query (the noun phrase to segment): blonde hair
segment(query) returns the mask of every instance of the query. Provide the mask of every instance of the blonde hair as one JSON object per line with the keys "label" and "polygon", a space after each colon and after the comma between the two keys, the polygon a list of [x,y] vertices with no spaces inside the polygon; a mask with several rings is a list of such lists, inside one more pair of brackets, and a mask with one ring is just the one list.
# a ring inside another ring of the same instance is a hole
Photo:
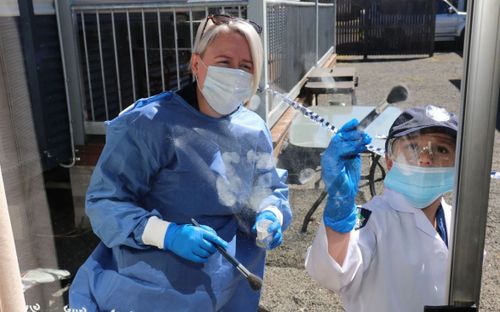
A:
{"label": "blonde hair", "polygon": [[225,32],[225,33],[233,31],[239,33],[246,39],[249,46],[252,58],[253,67],[252,90],[252,96],[256,91],[261,77],[263,58],[263,46],[259,35],[251,24],[241,19],[236,18],[227,23],[216,25],[213,23],[211,19],[206,18],[203,22],[201,22],[198,28],[194,44],[192,53],[199,54],[201,57],[205,51],[214,39],[221,33]]}

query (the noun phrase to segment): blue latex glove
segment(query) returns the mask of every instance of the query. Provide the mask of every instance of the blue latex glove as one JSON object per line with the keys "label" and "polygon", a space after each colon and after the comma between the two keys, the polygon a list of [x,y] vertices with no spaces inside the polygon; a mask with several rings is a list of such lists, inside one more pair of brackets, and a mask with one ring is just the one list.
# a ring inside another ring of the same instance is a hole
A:
{"label": "blue latex glove", "polygon": [[359,153],[366,151],[366,144],[371,143],[371,137],[367,134],[361,131],[357,131],[356,128],[359,123],[355,118],[344,125],[332,139],[328,147],[321,157],[322,177],[328,192],[328,197],[323,216],[324,224],[334,230],[341,233],[346,233],[351,231],[355,228],[357,209],[354,201],[358,190],[358,185],[361,173],[361,159]]}
{"label": "blue latex glove", "polygon": [[209,256],[216,252],[215,243],[226,249],[227,247],[227,242],[220,238],[212,228],[204,225],[197,227],[190,224],[179,225],[171,222],[164,237],[164,248],[171,251],[181,257],[194,262],[201,263],[207,262]]}
{"label": "blue latex glove", "polygon": [[265,210],[257,214],[256,218],[256,222],[252,228],[252,231],[255,235],[256,231],[256,226],[259,221],[263,219],[267,219],[273,222],[268,228],[268,232],[272,234],[272,239],[267,248],[268,249],[273,249],[281,245],[283,239],[282,235],[282,231],[280,222],[276,215],[270,211]]}

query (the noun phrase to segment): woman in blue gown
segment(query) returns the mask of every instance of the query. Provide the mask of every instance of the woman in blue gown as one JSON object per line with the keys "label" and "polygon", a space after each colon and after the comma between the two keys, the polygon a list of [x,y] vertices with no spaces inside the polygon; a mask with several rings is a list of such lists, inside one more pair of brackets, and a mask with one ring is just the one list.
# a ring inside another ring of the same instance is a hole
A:
{"label": "woman in blue gown", "polygon": [[[210,15],[198,28],[190,66],[196,82],[176,92],[165,92],[149,98],[140,100],[107,124],[106,143],[92,176],[86,198],[86,210],[93,230],[102,241],[79,270],[70,289],[70,308],[94,311],[257,311],[260,293],[253,290],[235,268],[216,251],[215,244],[221,246],[255,274],[263,277],[266,249],[256,247],[255,222],[266,218],[273,222],[269,229],[273,239],[267,249],[276,248],[282,241],[282,232],[291,222],[285,171],[275,167],[269,130],[262,119],[243,105],[256,91],[261,74],[263,50],[259,36],[260,27],[250,21],[225,15]],[[191,218],[196,219],[203,227],[191,226]]]}

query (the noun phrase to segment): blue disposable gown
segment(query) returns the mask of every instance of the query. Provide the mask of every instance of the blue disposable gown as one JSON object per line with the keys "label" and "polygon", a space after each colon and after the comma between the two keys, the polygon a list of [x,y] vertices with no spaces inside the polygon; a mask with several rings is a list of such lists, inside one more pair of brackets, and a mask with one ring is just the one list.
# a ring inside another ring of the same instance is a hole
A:
{"label": "blue disposable gown", "polygon": [[141,238],[148,219],[153,216],[179,224],[189,223],[192,218],[215,229],[218,235],[229,242],[228,252],[234,256],[251,271],[262,277],[265,263],[265,251],[255,245],[255,237],[250,230],[255,220],[255,212],[269,205],[275,205],[283,214],[283,230],[289,225],[291,218],[286,181],[286,171],[278,169],[269,161],[272,157],[272,145],[269,132],[259,116],[243,107],[223,118],[213,118],[198,112],[175,93],[168,92],[136,102],[133,108],[108,123],[106,143],[91,179],[86,199],[86,212],[89,217],[94,231],[102,241],[79,270],[70,289],[70,308],[85,308],[89,311],[224,311],[257,311],[260,293],[252,290],[245,279],[217,252],[204,264],[193,263],[170,252],[144,244]]}

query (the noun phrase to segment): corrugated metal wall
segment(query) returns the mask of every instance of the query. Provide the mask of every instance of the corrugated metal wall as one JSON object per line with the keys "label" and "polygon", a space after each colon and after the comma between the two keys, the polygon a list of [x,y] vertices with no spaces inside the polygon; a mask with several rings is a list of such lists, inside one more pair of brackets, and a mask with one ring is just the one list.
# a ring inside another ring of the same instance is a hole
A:
{"label": "corrugated metal wall", "polygon": [[34,116],[34,122],[42,124],[45,131],[45,140],[39,142],[43,165],[44,169],[49,169],[55,167],[61,162],[68,163],[71,156],[71,151],[67,108],[66,104],[65,89],[56,19],[55,15],[35,15],[33,19],[34,28],[35,28],[33,35],[34,39],[35,59],[39,79],[40,103],[43,110],[43,116]]}
{"label": "corrugated metal wall", "polygon": [[[86,101],[85,112],[85,122],[102,122],[116,117],[121,110],[139,99],[167,90],[175,90],[188,84],[192,80],[189,65],[191,54],[191,44],[190,23],[195,33],[199,22],[205,18],[206,13],[215,13],[223,11],[229,14],[237,15],[239,11],[232,8],[206,7],[201,6],[189,8],[160,8],[143,12],[139,10],[80,10],[76,9],[76,21],[83,83]],[[161,50],[160,47],[160,32],[161,34]]]}
{"label": "corrugated metal wall", "polygon": [[57,20],[55,14],[41,15],[35,15],[32,0],[18,0],[19,15],[10,17],[15,24],[21,40],[22,52],[19,56],[23,61],[27,80],[27,84],[38,144],[44,170],[53,168],[60,163],[68,163],[71,156],[71,149],[65,88],[59,42]]}

